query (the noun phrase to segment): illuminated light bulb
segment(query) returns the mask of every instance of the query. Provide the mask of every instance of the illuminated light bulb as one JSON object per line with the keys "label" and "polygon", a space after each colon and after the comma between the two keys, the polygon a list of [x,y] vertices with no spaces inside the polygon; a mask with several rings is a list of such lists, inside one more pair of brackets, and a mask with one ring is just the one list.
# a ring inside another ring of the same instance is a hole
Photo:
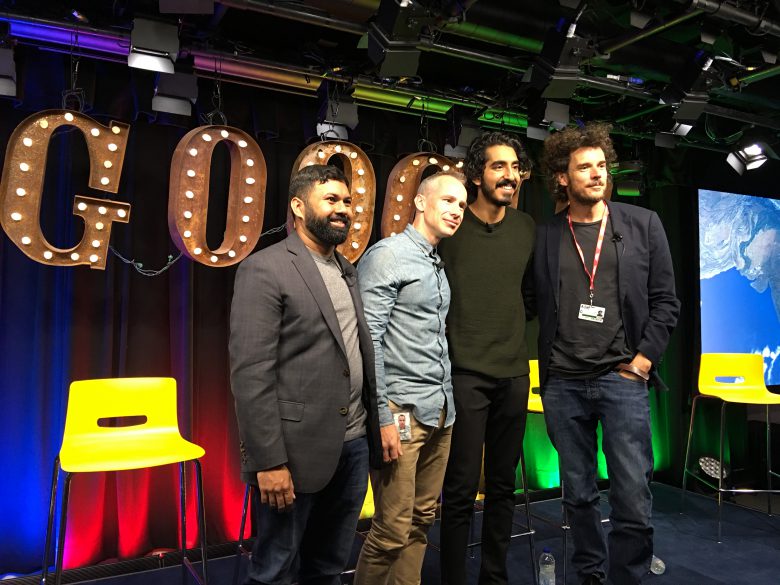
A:
{"label": "illuminated light bulb", "polygon": [[191,236],[191,231],[189,230],[185,230],[183,233],[183,237],[186,238],[192,237]]}
{"label": "illuminated light bulb", "polygon": [[202,249],[199,247],[197,247],[193,249],[193,254],[198,255],[199,255],[202,253]]}
{"label": "illuminated light bulb", "polygon": [[362,213],[364,209],[363,208],[362,206],[358,205],[357,207],[356,205],[355,211],[358,213]]}
{"label": "illuminated light bulb", "polygon": [[10,214],[11,219],[14,221],[21,221],[22,219],[22,215],[18,212],[14,212]]}
{"label": "illuminated light bulb", "polygon": [[91,254],[89,258],[90,262],[94,263],[98,261],[99,258],[97,254]]}
{"label": "illuminated light bulb", "polygon": [[29,245],[31,242],[32,241],[30,237],[26,236],[23,236],[21,239],[22,244],[27,245]]}
{"label": "illuminated light bulb", "polygon": [[399,194],[397,196],[396,194],[396,199],[398,202],[402,202],[403,200],[403,195]]}
{"label": "illuminated light bulb", "polygon": [[65,120],[69,121],[70,122],[74,120],[74,116],[70,113],[66,113],[64,116]]}
{"label": "illuminated light bulb", "polygon": [[186,191],[185,192],[185,197],[189,199],[193,199],[194,198],[194,194],[193,191],[189,190],[188,190]]}
{"label": "illuminated light bulb", "polygon": [[245,214],[242,218],[242,222],[247,223],[250,221],[250,217],[246,215]]}
{"label": "illuminated light bulb", "polygon": [[98,208],[98,211],[100,215],[105,215],[107,212],[107,208],[102,206]]}
{"label": "illuminated light bulb", "polygon": [[438,164],[438,160],[436,158],[432,157],[431,156],[428,160],[430,164]]}
{"label": "illuminated light bulb", "polygon": [[20,163],[19,167],[21,171],[25,172],[29,171],[29,167],[28,163],[23,162],[21,163]]}
{"label": "illuminated light bulb", "polygon": [[446,172],[450,170],[450,166],[448,165],[444,165],[442,168],[443,171]]}
{"label": "illuminated light bulb", "polygon": [[120,209],[117,211],[117,215],[121,218],[127,217],[126,216],[127,214],[125,210],[124,209]]}
{"label": "illuminated light bulb", "polygon": [[244,201],[244,203],[248,204],[252,203],[253,199],[251,196],[246,196],[243,201]]}
{"label": "illuminated light bulb", "polygon": [[[48,128],[48,121],[45,119],[41,119],[39,122],[40,127],[45,129]],[[51,257],[50,255],[49,257]]]}
{"label": "illuminated light bulb", "polygon": [[239,240],[243,243],[247,242],[247,236],[243,235],[240,235],[239,238]]}
{"label": "illuminated light bulb", "polygon": [[393,237],[397,236],[396,235],[396,233],[395,232],[391,232],[390,236]]}
{"label": "illuminated light bulb", "polygon": [[121,132],[121,128],[115,125],[115,126],[112,127],[112,131],[114,134],[118,134]]}
{"label": "illuminated light bulb", "polygon": [[313,161],[311,161],[307,163],[307,166],[311,166],[315,164],[315,162]]}
{"label": "illuminated light bulb", "polygon": [[357,170],[357,174],[360,176],[363,176],[365,173],[364,169],[361,168]]}
{"label": "illuminated light bulb", "polygon": [[358,154],[356,152],[352,152],[351,154],[350,152],[350,158],[355,159],[357,158]]}
{"label": "illuminated light bulb", "polygon": [[191,219],[193,215],[191,211],[187,210],[186,209],[183,213],[183,216],[187,219]]}
{"label": "illuminated light bulb", "polygon": [[94,248],[99,248],[101,243],[99,240],[93,240],[92,243],[91,243]]}
{"label": "illuminated light bulb", "polygon": [[460,161],[456,163],[456,168],[461,168],[463,167],[463,163],[464,162]]}
{"label": "illuminated light bulb", "polygon": [[247,146],[247,142],[243,140],[239,140],[238,145],[240,146],[238,147],[244,148]]}
{"label": "illuminated light bulb", "polygon": [[205,133],[202,135],[202,139],[207,142],[209,142],[213,139],[212,138],[209,134]]}
{"label": "illuminated light bulb", "polygon": [[108,185],[110,181],[108,177],[102,177],[100,182],[101,182],[102,185]]}
{"label": "illuminated light bulb", "polygon": [[229,134],[229,132],[225,130],[222,130],[220,133],[223,138],[228,138]]}
{"label": "illuminated light bulb", "polygon": [[395,214],[394,216],[393,214],[393,220],[396,221],[400,221],[401,218],[399,214]]}
{"label": "illuminated light bulb", "polygon": [[324,159],[326,155],[325,155],[324,151],[320,150],[317,153],[317,157],[321,159]]}
{"label": "illuminated light bulb", "polygon": [[90,131],[91,135],[96,137],[100,135],[100,133],[99,129],[95,128],[92,128]]}
{"label": "illuminated light bulb", "polygon": [[73,261],[77,261],[79,258],[80,257],[78,253],[77,252],[73,252],[70,256],[70,257]]}
{"label": "illuminated light bulb", "polygon": [[414,159],[412,163],[414,167],[415,166],[419,166],[420,162],[418,159]]}
{"label": "illuminated light bulb", "polygon": [[218,257],[216,255],[212,255],[210,258],[210,260],[212,263],[216,263],[218,261]]}
{"label": "illuminated light bulb", "polygon": [[48,260],[52,259],[53,255],[53,253],[52,252],[47,250],[48,251],[44,251],[43,256],[44,258]]}
{"label": "illuminated light bulb", "polygon": [[187,175],[188,176],[192,178],[195,177],[196,173],[194,169],[188,169],[186,173]]}
{"label": "illuminated light bulb", "polygon": [[87,203],[81,202],[77,205],[78,210],[83,211],[85,211],[88,207]]}
{"label": "illuminated light bulb", "polygon": [[342,149],[340,144],[335,146],[335,151],[338,153],[340,153]]}
{"label": "illuminated light bulb", "polygon": [[228,253],[228,256],[232,258],[236,256],[236,252],[235,251],[231,249]]}
{"label": "illuminated light bulb", "polygon": [[254,166],[254,162],[253,159],[249,158],[251,159],[247,159],[246,164],[250,167]]}
{"label": "illuminated light bulb", "polygon": [[21,197],[26,195],[26,191],[25,189],[20,187],[16,189],[16,194]]}
{"label": "illuminated light bulb", "polygon": [[255,183],[255,179],[251,177],[247,177],[245,180],[247,184],[251,185]]}
{"label": "illuminated light bulb", "polygon": [[361,229],[362,224],[359,222],[355,222],[353,226],[356,231]]}
{"label": "illuminated light bulb", "polygon": [[106,169],[110,169],[113,165],[111,161],[109,160],[105,160],[103,164]]}
{"label": "illuminated light bulb", "polygon": [[353,241],[351,244],[351,245],[353,249],[357,249],[359,247],[359,243]]}
{"label": "illuminated light bulb", "polygon": [[25,137],[22,142],[23,142],[24,145],[28,147],[32,146],[32,139],[28,137]]}
{"label": "illuminated light bulb", "polygon": [[356,190],[358,194],[364,194],[366,190],[364,187],[360,187]]}
{"label": "illuminated light bulb", "polygon": [[189,154],[194,157],[195,156],[197,156],[198,152],[198,151],[196,148],[192,148],[189,150]]}
{"label": "illuminated light bulb", "polygon": [[111,151],[114,152],[118,149],[118,146],[114,143],[109,143],[107,148]]}
{"label": "illuminated light bulb", "polygon": [[101,222],[97,222],[95,225],[96,229],[99,231],[103,230],[104,226],[105,225]]}

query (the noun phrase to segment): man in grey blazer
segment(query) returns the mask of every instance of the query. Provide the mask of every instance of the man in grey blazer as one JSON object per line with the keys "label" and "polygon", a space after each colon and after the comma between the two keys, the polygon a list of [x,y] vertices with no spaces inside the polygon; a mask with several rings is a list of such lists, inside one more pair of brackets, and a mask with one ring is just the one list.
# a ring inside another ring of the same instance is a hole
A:
{"label": "man in grey blazer", "polygon": [[345,240],[352,218],[351,197],[344,174],[333,166],[312,165],[301,170],[290,182],[290,206],[294,219],[294,229],[285,240],[249,256],[238,269],[232,303],[230,340],[231,382],[239,428],[242,478],[255,486],[259,528],[245,584],[301,583],[336,585],[348,559],[367,486],[369,463],[379,467],[381,460],[372,341],[366,325],[353,267],[334,247]]}

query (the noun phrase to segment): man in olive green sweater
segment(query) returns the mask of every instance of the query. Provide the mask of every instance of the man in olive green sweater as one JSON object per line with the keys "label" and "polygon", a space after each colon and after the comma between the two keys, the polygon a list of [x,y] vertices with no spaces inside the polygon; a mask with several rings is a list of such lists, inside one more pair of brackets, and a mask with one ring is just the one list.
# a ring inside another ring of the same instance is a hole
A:
{"label": "man in olive green sweater", "polygon": [[526,315],[523,298],[524,282],[534,242],[535,224],[530,215],[509,207],[520,184],[530,173],[530,161],[517,138],[494,131],[477,138],[470,147],[464,167],[472,202],[457,233],[438,245],[452,291],[452,300],[447,321],[447,333],[451,356],[456,416],[449,459],[443,489],[441,540],[441,572],[443,585],[466,585],[465,556],[472,510],[478,487],[484,447],[485,495],[482,535],[482,560],[479,585],[507,584],[506,556],[511,534],[514,505],[515,475],[524,435],[529,387],[528,353],[525,338]]}

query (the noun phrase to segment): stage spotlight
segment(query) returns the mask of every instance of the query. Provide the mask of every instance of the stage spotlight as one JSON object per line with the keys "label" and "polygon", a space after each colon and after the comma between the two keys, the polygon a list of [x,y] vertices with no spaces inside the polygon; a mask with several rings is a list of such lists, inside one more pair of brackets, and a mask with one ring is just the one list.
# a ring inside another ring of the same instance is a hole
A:
{"label": "stage spotlight", "polygon": [[359,121],[358,108],[350,94],[352,88],[326,80],[320,84],[317,91],[318,107],[317,121],[321,123],[341,125],[353,130],[357,127]]}
{"label": "stage spotlight", "polygon": [[16,68],[14,58],[14,54],[12,49],[2,48],[0,51],[0,95],[5,96],[10,96],[14,97],[17,95],[16,78]]}
{"label": "stage spotlight", "polygon": [[640,11],[632,10],[630,13],[630,25],[635,28],[644,29],[647,25],[652,19],[652,16]]}
{"label": "stage spotlight", "polygon": [[174,74],[174,63],[178,57],[179,43],[177,27],[173,25],[142,19],[136,17],[131,35],[131,45],[127,63],[131,67],[171,74]]}
{"label": "stage spotlight", "polygon": [[722,467],[719,460],[715,458],[707,456],[701,456],[698,461],[700,467],[706,475],[716,480],[720,478],[725,479],[728,475],[727,469],[723,466]]}
{"label": "stage spotlight", "polygon": [[192,106],[197,99],[198,94],[197,79],[194,75],[181,73],[168,74],[160,73],[158,77],[154,96],[152,100],[152,107],[154,111],[174,114],[184,116],[192,116]]}
{"label": "stage spotlight", "polygon": [[683,123],[679,122],[675,122],[672,127],[672,133],[679,136],[686,136],[690,131],[693,127],[693,125]]}
{"label": "stage spotlight", "polygon": [[447,136],[445,142],[445,156],[449,156],[453,158],[465,158],[466,151],[475,138],[481,135],[482,131],[479,121],[474,115],[475,113],[473,109],[465,106],[454,105],[446,112],[447,132]]}
{"label": "stage spotlight", "polygon": [[655,134],[654,141],[655,146],[663,148],[673,149],[676,145],[676,140],[674,135],[670,133],[666,132],[660,132]]}
{"label": "stage spotlight", "polygon": [[731,152],[727,156],[727,162],[738,174],[742,175],[745,170],[753,170],[763,165],[767,161],[767,156],[761,145],[756,143],[748,145]]}
{"label": "stage spotlight", "polygon": [[526,130],[526,135],[528,139],[543,141],[547,139],[551,135],[548,129],[533,125],[529,124]]}
{"label": "stage spotlight", "polygon": [[370,23],[368,31],[368,55],[374,64],[379,65],[379,77],[408,77],[417,75],[420,53],[417,46],[423,27],[434,22],[435,18],[419,3],[390,0],[381,0],[375,21]]}

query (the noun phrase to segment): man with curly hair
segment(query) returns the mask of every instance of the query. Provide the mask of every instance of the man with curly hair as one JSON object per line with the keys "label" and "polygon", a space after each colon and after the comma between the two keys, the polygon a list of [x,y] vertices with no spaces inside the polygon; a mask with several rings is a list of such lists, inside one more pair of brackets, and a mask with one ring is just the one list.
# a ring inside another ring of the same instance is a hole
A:
{"label": "man with curly hair", "polygon": [[499,132],[490,132],[476,139],[470,146],[465,163],[470,201],[459,230],[454,236],[440,243],[439,250],[452,291],[452,300],[447,321],[447,335],[450,348],[456,417],[442,494],[441,557],[442,584],[466,585],[465,558],[473,507],[479,484],[484,451],[485,493],[479,585],[507,583],[506,555],[511,535],[515,498],[515,477],[524,435],[529,385],[528,353],[525,338],[526,315],[522,288],[526,274],[530,272],[530,260],[534,234],[534,222],[529,215],[511,207],[521,183],[529,174],[531,163],[517,138]]}
{"label": "man with curly hair", "polygon": [[[564,503],[574,542],[572,563],[581,583],[591,585],[608,581],[615,585],[638,584],[649,569],[653,553],[652,498],[649,486],[653,468],[648,386],[665,387],[655,371],[679,314],[671,256],[663,227],[656,213],[636,206],[606,201],[609,167],[616,159],[607,124],[590,124],[553,134],[544,143],[543,164],[555,200],[569,205],[538,229],[533,267],[540,324],[539,349],[541,391],[548,433],[559,454]],[[603,433],[602,444],[610,475],[611,530],[606,544],[602,528],[596,479],[597,427],[601,421]]]}

